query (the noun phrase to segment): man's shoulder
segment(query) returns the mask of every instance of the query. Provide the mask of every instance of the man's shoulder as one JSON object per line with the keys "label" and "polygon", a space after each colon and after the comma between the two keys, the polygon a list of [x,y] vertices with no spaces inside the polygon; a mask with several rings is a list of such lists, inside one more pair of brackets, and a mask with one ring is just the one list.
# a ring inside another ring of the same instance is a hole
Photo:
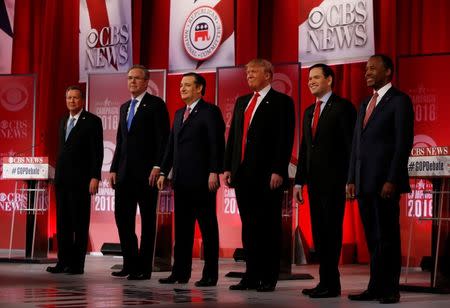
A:
{"label": "man's shoulder", "polygon": [[100,117],[93,113],[85,110],[80,114],[81,119],[82,118],[83,118],[94,121],[101,121]]}
{"label": "man's shoulder", "polygon": [[158,96],[151,94],[147,92],[146,92],[142,100],[142,101],[146,101],[151,102],[160,103],[164,104],[164,102],[162,98]]}
{"label": "man's shoulder", "polygon": [[350,108],[351,109],[355,109],[355,108],[351,101],[346,98],[340,96],[334,93],[333,93],[331,97],[329,98],[334,102],[338,102],[337,106],[341,108],[346,109]]}

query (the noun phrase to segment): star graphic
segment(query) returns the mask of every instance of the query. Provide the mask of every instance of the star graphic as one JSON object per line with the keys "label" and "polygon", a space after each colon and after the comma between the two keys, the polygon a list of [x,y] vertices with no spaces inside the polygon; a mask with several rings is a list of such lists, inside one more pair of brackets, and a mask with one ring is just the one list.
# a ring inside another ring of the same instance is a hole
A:
{"label": "star graphic", "polygon": [[11,27],[11,23],[10,23],[6,8],[5,0],[0,0],[0,29],[2,30],[11,37],[13,36],[12,28]]}

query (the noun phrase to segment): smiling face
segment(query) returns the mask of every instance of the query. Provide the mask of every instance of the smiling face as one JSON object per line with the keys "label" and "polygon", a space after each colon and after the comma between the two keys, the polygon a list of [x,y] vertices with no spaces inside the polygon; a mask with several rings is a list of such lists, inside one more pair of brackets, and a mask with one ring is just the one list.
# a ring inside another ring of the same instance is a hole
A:
{"label": "smiling face", "polygon": [[385,85],[390,82],[392,73],[391,70],[386,68],[381,58],[379,57],[371,57],[368,61],[366,65],[366,71],[365,73],[366,83],[368,87],[372,87],[374,90],[378,90]]}
{"label": "smiling face", "polygon": [[270,84],[271,79],[271,75],[270,73],[265,71],[263,66],[257,65],[248,65],[246,69],[246,76],[249,87],[252,91],[259,91],[266,87],[266,86]]}
{"label": "smiling face", "polygon": [[331,76],[325,77],[324,73],[322,68],[319,67],[315,67],[310,70],[309,75],[308,86],[312,95],[319,98],[323,97],[326,93],[330,92],[332,88],[332,78]]}
{"label": "smiling face", "polygon": [[73,90],[68,90],[66,93],[66,105],[71,115],[73,116],[77,114],[82,110],[84,103],[81,92],[79,90],[71,89]]}
{"label": "smiling face", "polygon": [[184,76],[181,81],[180,86],[180,95],[182,100],[188,105],[192,104],[194,102],[198,99],[201,98],[202,86],[198,85],[195,81],[195,77],[193,76]]}

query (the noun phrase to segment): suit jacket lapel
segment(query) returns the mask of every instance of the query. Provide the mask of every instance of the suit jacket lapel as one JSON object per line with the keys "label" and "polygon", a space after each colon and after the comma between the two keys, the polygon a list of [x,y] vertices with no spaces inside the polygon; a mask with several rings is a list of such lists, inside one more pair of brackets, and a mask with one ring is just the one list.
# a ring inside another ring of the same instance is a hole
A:
{"label": "suit jacket lapel", "polygon": [[[85,116],[85,111],[83,110],[80,115],[75,125],[72,129],[67,138],[66,143],[70,141],[77,133],[84,124]],[[67,128],[67,122],[69,118],[68,116],[65,122],[64,137],[65,139],[65,135]]]}
{"label": "suit jacket lapel", "polygon": [[[272,93],[273,89],[270,89],[266,96],[265,96],[255,110],[249,126],[248,131],[250,131],[254,125],[255,121],[258,118],[262,116],[267,107],[271,102]],[[248,105],[253,96],[254,95],[252,95],[247,103],[246,107]]]}
{"label": "suit jacket lapel", "polygon": [[[380,102],[377,104],[372,113],[364,129],[368,127],[373,120],[376,119],[377,116],[382,110],[388,101],[389,101],[393,94],[393,87],[391,87],[385,94],[382,98]],[[368,101],[365,105],[364,103],[366,109],[365,110],[366,112],[368,102],[370,101],[370,97]],[[364,115],[365,117],[365,112]]]}

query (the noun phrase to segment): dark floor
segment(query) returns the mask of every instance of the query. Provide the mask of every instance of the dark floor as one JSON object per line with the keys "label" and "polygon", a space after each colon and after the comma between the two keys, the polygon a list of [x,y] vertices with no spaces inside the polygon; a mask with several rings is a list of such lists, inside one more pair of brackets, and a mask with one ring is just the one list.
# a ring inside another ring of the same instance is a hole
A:
{"label": "dark floor", "polygon": [[[202,262],[195,259],[191,282],[187,284],[165,285],[158,284],[158,278],[167,277],[169,272],[154,272],[151,280],[134,282],[110,276],[111,266],[122,263],[120,258],[108,256],[88,256],[84,275],[74,276],[63,274],[50,274],[45,271],[47,265],[37,264],[0,263],[0,307],[50,307],[54,308],[71,307],[126,307],[130,306],[175,307],[186,307],[194,305],[198,307],[341,307],[373,307],[381,304],[377,302],[352,302],[347,299],[347,294],[364,290],[368,277],[368,267],[364,265],[346,265],[341,268],[343,294],[340,298],[322,299],[311,299],[299,293],[302,288],[314,286],[318,280],[279,281],[275,293],[260,293],[253,291],[228,291],[229,284],[237,283],[240,279],[223,277],[230,271],[243,271],[244,263],[236,263],[231,260],[220,260],[220,279],[217,287],[207,288],[196,288],[193,283],[200,278]],[[402,292],[399,307],[450,307],[450,295],[442,295]],[[430,274],[416,271],[408,275],[408,283],[428,284]],[[302,266],[293,266],[293,273],[308,273],[316,277],[318,268],[314,265],[304,265]]]}

